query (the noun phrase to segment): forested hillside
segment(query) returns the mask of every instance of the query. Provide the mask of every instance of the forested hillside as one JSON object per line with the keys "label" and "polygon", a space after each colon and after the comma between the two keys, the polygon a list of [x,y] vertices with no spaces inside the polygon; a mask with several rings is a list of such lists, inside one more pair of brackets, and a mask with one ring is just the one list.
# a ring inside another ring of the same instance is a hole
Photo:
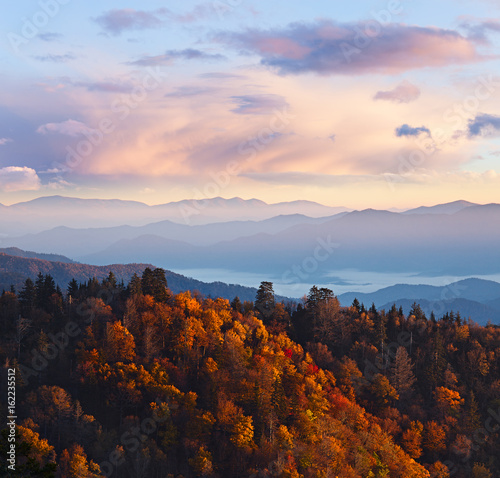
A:
{"label": "forested hillside", "polygon": [[[73,278],[82,283],[94,278],[101,280],[106,278],[111,270],[118,282],[128,282],[134,274],[141,275],[146,267],[155,268],[149,264],[116,264],[104,266],[98,266],[76,263],[63,256],[56,256],[58,260],[53,260],[44,259],[43,256],[52,257],[52,255],[32,253],[13,248],[2,250],[9,253],[0,252],[0,290],[9,290],[13,285],[15,290],[20,290],[28,277],[34,282],[39,274],[52,276],[57,285],[65,289]],[[207,283],[167,270],[165,272],[171,290],[176,293],[188,290],[197,290],[206,295],[233,299],[236,295],[243,299],[251,300],[255,297],[256,289],[236,284],[227,284],[219,281]]]}
{"label": "forested hillside", "polygon": [[[453,315],[427,318],[416,303],[407,317],[397,308],[380,312],[354,301],[351,307],[341,307],[331,290],[313,287],[301,305],[277,303],[271,282],[262,282],[254,302],[206,298],[186,292],[175,295],[169,290],[164,270],[147,268],[125,287],[113,275],[81,284],[72,280],[64,294],[57,290],[51,275],[41,275],[36,282],[27,280],[19,293],[4,292],[0,299],[0,355],[5,386],[8,368],[16,368],[17,432],[17,470],[11,473],[3,460],[1,476],[211,478],[264,477],[298,478],[435,477],[484,478],[500,476],[500,398],[500,330],[495,326],[481,327]],[[2,389],[1,415],[7,417],[6,394]],[[8,447],[6,429],[0,440],[2,454]]]}

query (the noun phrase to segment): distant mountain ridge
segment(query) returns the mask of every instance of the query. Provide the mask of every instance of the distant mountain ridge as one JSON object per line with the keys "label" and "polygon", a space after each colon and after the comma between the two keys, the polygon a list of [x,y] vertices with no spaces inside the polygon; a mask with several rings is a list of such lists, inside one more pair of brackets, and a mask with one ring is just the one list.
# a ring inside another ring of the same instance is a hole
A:
{"label": "distant mountain ridge", "polygon": [[[300,214],[281,215],[257,221],[253,220],[226,221],[208,224],[181,224],[166,220],[139,226],[125,226],[75,229],[64,226],[38,233],[3,239],[3,245],[49,253],[63,254],[73,260],[98,265],[114,262],[153,263],[164,268],[183,269],[223,269],[246,273],[255,272],[266,276],[286,273],[287,269],[311,255],[318,246],[318,241],[334,243],[309,277],[310,282],[324,283],[326,272],[352,268],[359,270],[389,273],[401,272],[415,274],[469,276],[499,273],[500,255],[500,204],[478,205],[461,201],[449,205],[455,212],[440,204],[449,213],[420,213],[410,214],[368,209],[317,217]],[[231,201],[214,198],[215,202],[222,201],[226,204]]]}
{"label": "distant mountain ridge", "polygon": [[393,273],[400,272],[417,274],[469,276],[499,273],[500,255],[500,205],[469,206],[454,214],[421,214],[407,215],[385,211],[365,210],[330,216],[326,221],[296,224],[277,232],[257,231],[252,235],[228,239],[215,244],[201,246],[159,237],[153,241],[154,234],[146,234],[140,237],[122,239],[105,247],[99,252],[80,256],[72,254],[72,258],[85,262],[100,264],[107,260],[119,262],[127,257],[139,262],[150,262],[175,268],[221,268],[243,272],[257,272],[263,274],[282,274],[292,266],[310,256],[318,246],[318,241],[328,242],[332,245],[309,277],[311,282],[324,282],[323,272],[353,268],[362,271]]}
{"label": "distant mountain ridge", "polygon": [[166,220],[141,226],[130,226],[126,225],[109,227],[78,229],[61,226],[35,234],[28,234],[17,238],[5,239],[5,242],[14,242],[19,248],[26,249],[36,248],[42,251],[57,251],[68,256],[79,257],[89,254],[99,252],[117,242],[126,239],[134,239],[141,236],[157,236],[167,239],[185,242],[194,245],[208,245],[262,232],[270,233],[276,233],[298,224],[315,224],[327,221],[332,217],[318,218],[313,218],[299,214],[282,215],[260,221],[233,221],[190,226]]}
{"label": "distant mountain ridge", "polygon": [[453,312],[455,316],[459,313],[462,320],[468,320],[469,318],[479,325],[485,326],[489,322],[496,325],[500,325],[500,310],[479,302],[465,299],[456,299],[439,302],[435,302],[422,299],[417,300],[407,299],[400,299],[394,302],[390,302],[379,308],[388,311],[394,303],[397,308],[402,307],[405,315],[408,315],[414,303],[418,303],[428,319],[433,311],[437,319],[441,318],[443,314]]}
{"label": "distant mountain ridge", "polygon": [[25,251],[20,249],[16,247],[11,247],[7,248],[0,248],[0,252],[7,255],[27,258],[40,259],[55,262],[72,263],[76,263],[76,262],[62,255],[57,254],[53,254],[39,253],[31,251]]}
{"label": "distant mountain ridge", "polygon": [[339,295],[339,299],[343,305],[349,305],[356,297],[359,301],[370,305],[374,302],[377,308],[390,301],[402,299],[424,299],[430,301],[450,300],[460,298],[472,300],[487,303],[485,302],[500,298],[500,283],[488,280],[474,278],[470,278],[451,283],[444,286],[397,284],[379,290],[371,293],[350,292]]}
{"label": "distant mountain ridge", "polygon": [[398,308],[403,306],[403,311],[408,314],[413,303],[419,304],[428,317],[433,310],[437,318],[446,312],[460,312],[462,318],[470,318],[481,325],[485,325],[489,319],[496,324],[500,324],[500,283],[488,280],[473,278],[469,278],[443,286],[398,284],[370,293],[349,292],[337,296],[342,306],[350,306],[355,298],[369,308],[373,303],[379,309],[389,310],[394,303]]}
{"label": "distant mountain ridge", "polygon": [[477,204],[462,200],[458,200],[450,203],[441,204],[433,206],[423,206],[416,208],[404,211],[403,214],[453,214],[462,210],[468,207],[479,205]]}
{"label": "distant mountain ridge", "polygon": [[87,199],[58,196],[48,196],[7,206],[1,204],[0,211],[2,220],[0,224],[0,233],[10,237],[30,233],[35,233],[60,226],[79,228],[120,226],[124,225],[141,226],[151,223],[166,220],[185,225],[196,225],[238,220],[253,220],[258,221],[281,215],[300,214],[311,217],[327,216],[351,210],[344,207],[332,207],[309,201],[296,201],[271,204],[255,199],[230,198],[226,199],[219,197],[213,198],[176,201],[151,206],[141,202],[115,199]]}

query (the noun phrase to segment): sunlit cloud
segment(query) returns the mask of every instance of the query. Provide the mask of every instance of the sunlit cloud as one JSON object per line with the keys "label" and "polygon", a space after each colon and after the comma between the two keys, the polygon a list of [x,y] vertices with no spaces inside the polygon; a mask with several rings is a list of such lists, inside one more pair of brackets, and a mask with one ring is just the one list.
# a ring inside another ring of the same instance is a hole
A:
{"label": "sunlit cloud", "polygon": [[375,94],[374,99],[377,100],[382,100],[389,101],[397,103],[409,103],[418,99],[421,93],[420,89],[416,86],[405,80],[400,84],[392,90],[386,91],[379,91]]}
{"label": "sunlit cloud", "polygon": [[74,120],[70,119],[63,122],[57,123],[49,123],[42,125],[37,129],[37,133],[44,134],[56,133],[68,136],[76,137],[88,132],[92,132],[93,130],[85,124],[81,122]]}
{"label": "sunlit cloud", "polygon": [[41,186],[41,182],[35,170],[28,167],[23,167],[9,166],[7,167],[0,168],[0,190],[5,192],[28,191],[38,190]]}
{"label": "sunlit cloud", "polygon": [[[261,63],[276,70],[281,74],[299,74],[313,72],[322,75],[384,73],[396,73],[424,67],[440,67],[448,65],[473,63],[485,59],[477,52],[475,43],[456,31],[430,27],[425,27],[396,24],[379,25],[376,34],[373,33],[373,24],[368,22],[344,23],[323,20],[315,23],[294,23],[283,29],[265,30],[252,29],[241,33],[221,33],[218,39],[231,47],[236,47],[261,57]],[[359,41],[360,32],[365,32],[364,42]]]}

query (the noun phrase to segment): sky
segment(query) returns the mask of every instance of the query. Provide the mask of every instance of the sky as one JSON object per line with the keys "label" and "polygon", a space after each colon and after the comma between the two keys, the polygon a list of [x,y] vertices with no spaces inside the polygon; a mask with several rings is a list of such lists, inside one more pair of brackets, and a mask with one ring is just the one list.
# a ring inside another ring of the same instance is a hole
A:
{"label": "sky", "polygon": [[0,20],[0,203],[7,205],[41,196],[58,195],[86,198],[117,198],[157,204],[191,198],[224,197],[258,198],[270,203],[301,199],[350,208],[407,208],[462,199],[480,203],[500,202],[500,4],[495,0],[419,0],[361,0],[356,2],[280,0],[149,1],[119,0],[88,2],[73,0],[26,0],[5,5]]}

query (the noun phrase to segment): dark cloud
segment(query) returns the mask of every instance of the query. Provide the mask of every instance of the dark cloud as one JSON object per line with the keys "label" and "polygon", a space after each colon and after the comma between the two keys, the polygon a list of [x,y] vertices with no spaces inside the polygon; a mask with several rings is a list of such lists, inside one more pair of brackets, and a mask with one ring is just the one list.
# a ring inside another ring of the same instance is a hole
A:
{"label": "dark cloud", "polygon": [[64,63],[77,59],[77,57],[70,53],[66,53],[68,54],[60,55],[49,54],[42,56],[33,56],[33,58],[39,61],[45,62]]}
{"label": "dark cloud", "polygon": [[238,103],[237,108],[232,109],[233,112],[239,114],[267,114],[271,113],[275,110],[288,106],[288,104],[282,96],[271,94],[257,94],[253,95],[248,95],[236,96],[230,97]]}
{"label": "dark cloud", "polygon": [[281,74],[298,74],[312,72],[323,75],[385,73],[396,73],[417,68],[442,66],[475,62],[484,59],[477,52],[474,43],[457,32],[433,27],[421,27],[398,24],[381,25],[375,21],[343,24],[324,20],[312,24],[294,23],[283,29],[267,30],[248,30],[242,33],[226,32],[219,35],[217,39],[242,52],[253,53],[261,57],[261,64],[274,68]]}
{"label": "dark cloud", "polygon": [[412,127],[407,124],[403,124],[403,125],[397,128],[396,128],[395,132],[396,136],[400,137],[407,136],[417,136],[421,134],[422,133],[426,133],[429,135],[431,134],[429,129],[424,126],[418,127]]}
{"label": "dark cloud", "polygon": [[500,135],[500,116],[498,116],[487,114],[479,114],[473,119],[469,120],[468,127],[468,133],[469,137],[483,136],[487,136]]}
{"label": "dark cloud", "polygon": [[212,54],[204,52],[200,50],[188,48],[190,49],[178,50],[168,50],[164,55],[150,56],[146,56],[132,62],[128,62],[128,64],[138,66],[153,66],[170,63],[178,59],[189,60],[202,60],[215,61],[227,59],[222,54]]}
{"label": "dark cloud", "polygon": [[169,12],[165,9],[160,9],[150,12],[131,9],[113,9],[106,12],[102,15],[93,19],[107,32],[116,36],[127,30],[141,30],[159,28],[164,24],[164,16]]}
{"label": "dark cloud", "polygon": [[408,103],[417,100],[420,96],[421,92],[418,87],[405,80],[405,81],[400,84],[392,90],[386,91],[379,91],[375,94],[374,99],[377,100],[381,100],[390,101],[398,103]]}

